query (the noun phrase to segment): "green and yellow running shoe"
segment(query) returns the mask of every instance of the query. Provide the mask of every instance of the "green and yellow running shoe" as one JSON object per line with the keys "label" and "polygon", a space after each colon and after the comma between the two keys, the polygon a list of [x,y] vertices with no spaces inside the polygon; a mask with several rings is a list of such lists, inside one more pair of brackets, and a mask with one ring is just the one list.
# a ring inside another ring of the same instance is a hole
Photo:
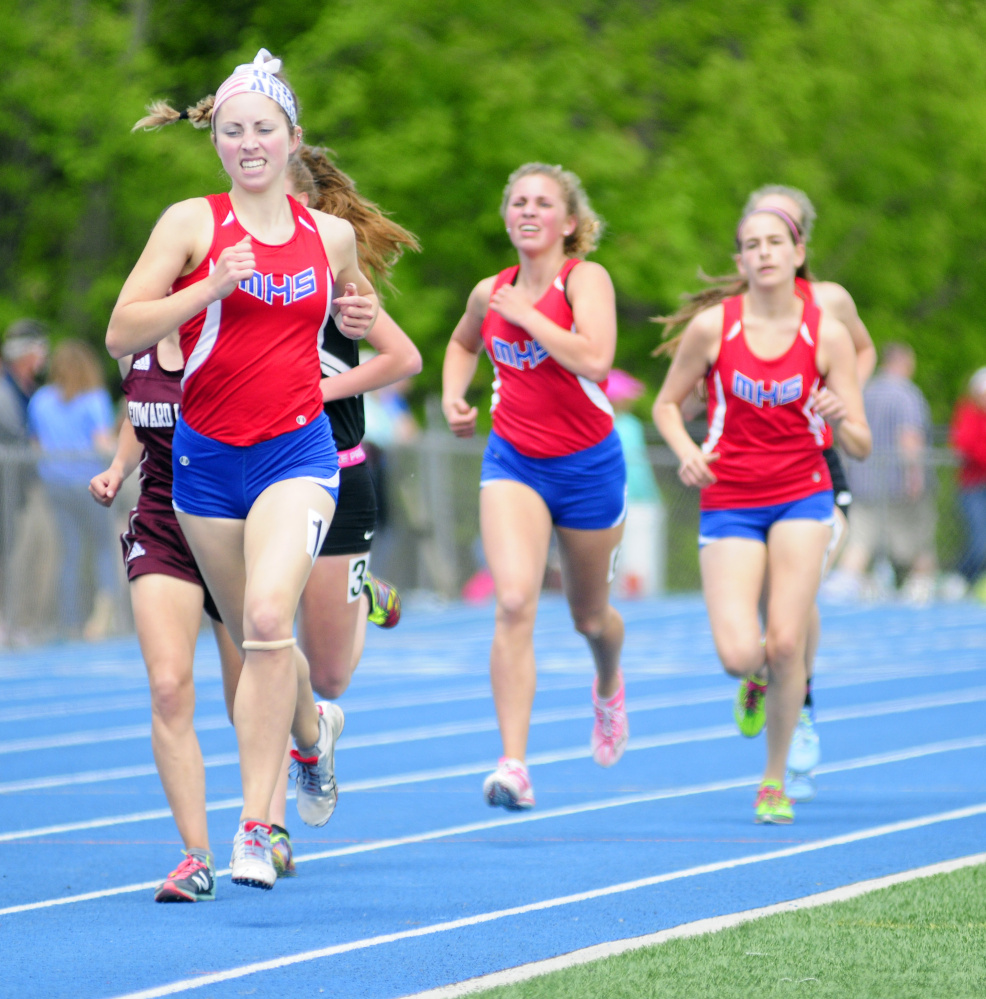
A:
{"label": "green and yellow running shoe", "polygon": [[368,596],[370,607],[368,620],[379,627],[386,629],[392,628],[398,624],[401,614],[401,602],[397,589],[391,584],[371,574],[367,574],[364,589]]}
{"label": "green and yellow running shoe", "polygon": [[734,703],[734,715],[737,726],[741,734],[747,737],[755,737],[761,732],[765,724],[765,702],[766,682],[751,676],[742,680],[739,686]]}
{"label": "green and yellow running shoe", "polygon": [[293,851],[290,834],[286,828],[272,823],[270,840],[272,860],[278,878],[298,876],[293,859]]}
{"label": "green and yellow running shoe", "polygon": [[783,786],[779,781],[765,780],[760,784],[755,805],[756,809],[755,822],[761,824],[789,824],[793,822],[794,816],[791,802],[784,792]]}

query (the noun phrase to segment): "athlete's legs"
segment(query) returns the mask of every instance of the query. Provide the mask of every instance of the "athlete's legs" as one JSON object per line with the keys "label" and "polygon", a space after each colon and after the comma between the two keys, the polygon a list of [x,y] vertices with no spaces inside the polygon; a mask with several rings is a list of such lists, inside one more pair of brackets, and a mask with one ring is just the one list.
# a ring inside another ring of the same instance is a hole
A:
{"label": "athlete's legs", "polygon": [[[848,541],[849,535],[848,519],[842,509],[836,504],[835,509],[834,542],[825,559],[825,570],[827,571],[837,563]],[[813,676],[815,659],[820,641],[820,633],[821,629],[820,614],[816,602],[813,606],[810,617],[806,643],[806,675],[808,683]]]}
{"label": "athlete's legs", "polygon": [[[309,521],[320,517],[326,529],[334,511],[333,498],[323,488],[302,478],[277,482],[258,496],[245,522],[179,515],[180,522],[206,581],[235,642],[283,640],[292,636],[294,615],[312,563],[309,545]],[[278,778],[286,736],[289,728],[300,746],[313,746],[318,738],[318,717],[310,685],[307,661],[299,649],[247,650],[234,699],[234,720],[239,745],[244,797],[243,819],[267,820],[272,794]]]}
{"label": "athlete's legs", "polygon": [[767,556],[765,544],[754,539],[726,537],[712,541],[700,549],[700,564],[704,595],[716,650],[726,672],[739,678],[763,672],[765,663],[758,606],[765,579]]}
{"label": "athlete's legs", "polygon": [[819,521],[790,519],[776,522],[768,533],[767,553],[772,581],[768,604],[766,628],[766,655],[769,677],[766,695],[767,740],[768,755],[764,778],[783,782],[791,739],[803,703],[806,682],[805,655],[808,627],[820,580],[825,551],[831,536],[831,528]]}
{"label": "athlete's legs", "polygon": [[490,661],[491,681],[505,756],[524,760],[536,683],[533,632],[538,602],[546,565],[552,527],[550,514],[542,498],[530,487],[512,480],[496,480],[483,486],[480,495],[480,520],[485,555],[495,584],[496,600],[495,625]]}
{"label": "athlete's legs", "polygon": [[598,531],[556,527],[564,588],[576,630],[586,638],[593,655],[598,678],[597,692],[600,700],[607,700],[615,694],[619,686],[620,655],[624,636],[623,619],[609,601],[610,583],[614,554],[622,538],[624,524]]}
{"label": "athlete's legs", "polygon": [[241,647],[235,643],[226,627],[220,622],[213,620],[212,624],[213,632],[220,658],[224,697],[228,718],[233,724],[233,705],[243,663],[243,653]]}
{"label": "athlete's legs", "polygon": [[[369,554],[318,556],[301,598],[299,629],[300,644],[310,664],[312,685],[321,696],[335,700],[345,692],[362,653],[365,636],[369,602],[362,585],[369,564]],[[351,599],[354,589],[358,595]]]}
{"label": "athlete's legs", "polygon": [[186,849],[209,850],[205,805],[205,779],[202,755],[193,725],[195,694],[193,679],[194,652],[202,613],[203,591],[198,584],[161,574],[145,574],[131,582],[131,599],[136,629],[150,684],[152,711],[152,747],[159,775],[174,818]]}

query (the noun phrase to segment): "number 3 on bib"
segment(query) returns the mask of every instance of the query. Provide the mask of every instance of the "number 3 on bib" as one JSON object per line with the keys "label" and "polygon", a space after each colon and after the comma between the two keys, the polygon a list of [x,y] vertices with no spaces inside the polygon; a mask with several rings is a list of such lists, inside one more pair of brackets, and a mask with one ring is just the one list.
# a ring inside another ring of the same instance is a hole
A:
{"label": "number 3 on bib", "polygon": [[348,581],[347,602],[353,602],[359,599],[362,594],[368,572],[369,555],[355,557],[350,560]]}

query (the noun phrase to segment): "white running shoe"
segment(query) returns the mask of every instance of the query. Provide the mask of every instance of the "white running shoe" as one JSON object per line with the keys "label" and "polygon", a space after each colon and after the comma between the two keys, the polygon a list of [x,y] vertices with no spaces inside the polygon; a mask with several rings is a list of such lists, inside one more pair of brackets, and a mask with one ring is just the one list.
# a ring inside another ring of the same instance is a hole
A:
{"label": "white running shoe", "polygon": [[806,774],[812,771],[818,766],[820,759],[820,744],[819,737],[815,728],[811,710],[806,707],[801,711],[797,725],[793,735],[787,762],[788,770],[794,773]]}
{"label": "white running shoe", "polygon": [[334,773],[334,746],[344,727],[344,714],[339,706],[331,702],[316,702],[319,713],[319,738],[313,754],[308,757],[295,748],[289,753],[294,761],[291,772],[296,781],[297,798],[296,802],[299,815],[308,826],[319,827],[325,825],[329,820],[336,806],[338,794]]}
{"label": "white running shoe", "polygon": [[234,839],[231,861],[231,879],[234,884],[270,890],[278,878],[272,860],[270,841],[270,826],[256,821],[247,820],[240,822],[237,834]]}
{"label": "white running shoe", "polygon": [[619,761],[625,749],[629,733],[628,719],[625,708],[625,686],[621,675],[618,691],[608,701],[601,701],[598,696],[598,678],[593,682],[592,699],[595,715],[595,720],[590,742],[593,759],[601,767],[610,767]]}
{"label": "white running shoe", "polygon": [[813,774],[788,772],[785,781],[785,791],[790,801],[803,803],[813,800],[818,792]]}
{"label": "white running shoe", "polygon": [[485,779],[483,786],[483,796],[491,807],[501,806],[510,810],[526,810],[534,807],[535,800],[528,770],[523,762],[514,758],[501,757],[496,770]]}

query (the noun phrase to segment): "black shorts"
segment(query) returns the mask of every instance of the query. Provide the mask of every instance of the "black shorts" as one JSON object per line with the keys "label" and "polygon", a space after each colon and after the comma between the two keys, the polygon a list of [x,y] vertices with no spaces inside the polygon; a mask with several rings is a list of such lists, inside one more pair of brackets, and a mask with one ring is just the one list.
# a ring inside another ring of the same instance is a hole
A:
{"label": "black shorts", "polygon": [[193,583],[202,587],[204,596],[204,610],[214,621],[221,621],[220,614],[203,579],[173,510],[157,508],[141,501],[131,513],[127,531],[120,537],[128,580],[132,581],[144,574],[161,574]]}
{"label": "black shorts", "polygon": [[377,521],[377,502],[370,471],[366,462],[340,468],[340,481],[338,503],[327,535],[319,552],[320,556],[359,554],[369,552]]}
{"label": "black shorts", "polygon": [[842,460],[836,448],[832,447],[822,451],[828,465],[833,486],[835,504],[847,518],[853,499]]}

